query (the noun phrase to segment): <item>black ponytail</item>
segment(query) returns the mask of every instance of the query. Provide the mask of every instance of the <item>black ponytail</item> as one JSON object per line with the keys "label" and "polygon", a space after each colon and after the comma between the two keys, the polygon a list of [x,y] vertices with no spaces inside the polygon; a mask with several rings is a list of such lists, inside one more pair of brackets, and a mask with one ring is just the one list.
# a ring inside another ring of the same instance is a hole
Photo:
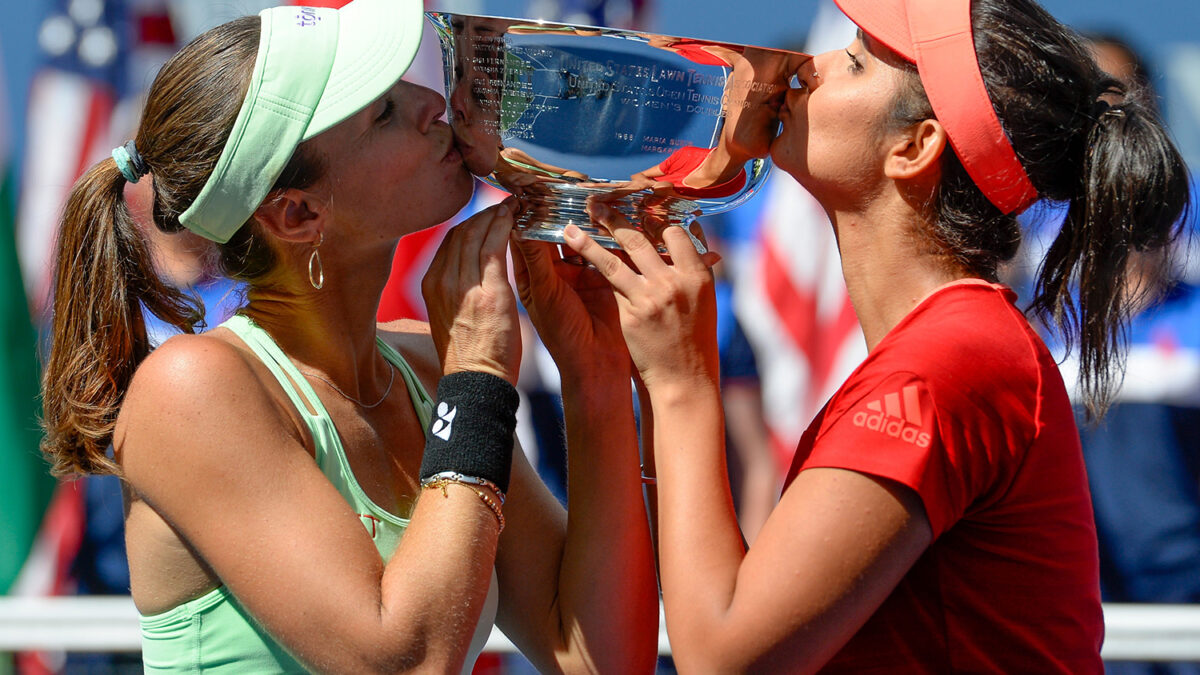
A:
{"label": "black ponytail", "polygon": [[[1145,88],[1122,93],[1118,82],[1104,81],[1104,92],[1094,103],[1077,183],[1061,230],[1048,250],[1031,309],[1046,325],[1056,327],[1069,343],[1079,344],[1079,381],[1090,416],[1101,416],[1122,376],[1126,326],[1132,313],[1163,286],[1170,243],[1176,238],[1189,202],[1187,168],[1171,141]],[[1146,257],[1157,260],[1156,264],[1143,264]],[[1109,104],[1112,94],[1122,97]]]}

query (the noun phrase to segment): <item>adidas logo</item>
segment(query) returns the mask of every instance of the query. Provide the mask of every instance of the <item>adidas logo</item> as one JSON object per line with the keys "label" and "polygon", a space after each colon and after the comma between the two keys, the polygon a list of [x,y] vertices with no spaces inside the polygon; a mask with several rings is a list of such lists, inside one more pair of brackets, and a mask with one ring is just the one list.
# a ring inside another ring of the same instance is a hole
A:
{"label": "adidas logo", "polygon": [[930,434],[921,430],[922,418],[917,385],[907,385],[899,392],[886,394],[882,399],[866,403],[867,410],[856,412],[851,422],[856,426],[877,431],[923,448],[929,447],[931,440]]}
{"label": "adidas logo", "polygon": [[435,420],[431,428],[431,433],[444,441],[449,441],[452,431],[452,422],[457,412],[457,407],[450,408],[446,402],[439,402],[437,410],[438,419]]}

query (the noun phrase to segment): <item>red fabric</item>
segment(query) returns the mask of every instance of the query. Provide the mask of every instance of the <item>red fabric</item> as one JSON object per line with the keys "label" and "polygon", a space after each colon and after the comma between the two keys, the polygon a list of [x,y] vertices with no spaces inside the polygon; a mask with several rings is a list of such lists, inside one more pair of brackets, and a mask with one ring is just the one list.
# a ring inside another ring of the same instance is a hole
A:
{"label": "red fabric", "polygon": [[169,15],[161,13],[136,14],[135,18],[139,40],[143,44],[152,44],[168,46],[174,48],[178,43]]}
{"label": "red fabric", "polygon": [[504,660],[501,654],[485,652],[479,655],[471,671],[472,675],[501,675],[505,672],[504,665]]}
{"label": "red fabric", "polygon": [[1078,435],[1068,397],[1053,358],[1014,305],[1015,295],[1003,287],[977,281],[952,284],[933,293],[891,331],[827,404],[803,436],[784,489],[800,470],[817,467],[842,468],[894,480],[916,491],[923,503],[936,539],[886,601],[826,667],[829,672],[881,669],[891,672],[1103,672],[1099,651],[1103,636],[1096,535]]}
{"label": "red fabric", "polygon": [[421,281],[437,249],[449,228],[448,223],[405,236],[400,240],[393,258],[391,273],[382,294],[377,315],[377,321],[385,322],[401,319],[415,319],[425,321],[428,317],[421,291]]}
{"label": "red fabric", "polygon": [[665,174],[653,180],[672,184],[680,195],[698,198],[722,197],[731,195],[742,189],[746,181],[746,175],[744,169],[735,177],[723,183],[702,188],[693,188],[683,182],[693,171],[699,167],[714,149],[708,148],[701,148],[693,146],[685,146],[676,151],[660,163],[657,168]]}
{"label": "red fabric", "polygon": [[703,48],[713,43],[701,40],[680,39],[670,45],[670,49],[691,61],[698,64],[725,67],[732,67],[725,59]]}
{"label": "red fabric", "polygon": [[390,275],[382,294],[377,315],[377,321],[386,322],[401,319],[412,319],[427,321],[428,317],[421,289],[422,280],[439,246],[452,225],[504,199],[508,194],[485,183],[478,183],[472,200],[451,220],[438,226],[410,234],[400,239],[394,255]]}

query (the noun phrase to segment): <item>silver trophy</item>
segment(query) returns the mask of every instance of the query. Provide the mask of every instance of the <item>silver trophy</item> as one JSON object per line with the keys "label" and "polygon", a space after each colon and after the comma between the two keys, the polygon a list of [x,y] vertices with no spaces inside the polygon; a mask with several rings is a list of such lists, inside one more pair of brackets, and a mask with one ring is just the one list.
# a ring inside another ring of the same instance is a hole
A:
{"label": "silver trophy", "polygon": [[665,226],[690,225],[697,216],[722,212],[746,202],[761,185],[770,168],[769,147],[778,129],[778,114],[793,75],[811,57],[793,52],[606,28],[558,24],[529,20],[428,12],[441,44],[445,70],[448,115],[467,168],[492,184],[519,197],[523,207],[516,226],[523,238],[562,243],[562,228],[575,223],[608,248],[620,248],[614,239],[591,225],[586,206],[590,200],[604,200],[659,243]]}

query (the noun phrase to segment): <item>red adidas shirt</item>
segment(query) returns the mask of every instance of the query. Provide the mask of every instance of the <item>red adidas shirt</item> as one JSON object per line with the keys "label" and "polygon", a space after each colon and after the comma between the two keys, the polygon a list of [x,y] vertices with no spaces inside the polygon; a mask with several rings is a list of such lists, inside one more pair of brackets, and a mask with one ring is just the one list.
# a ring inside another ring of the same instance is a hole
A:
{"label": "red adidas shirt", "polygon": [[801,439],[784,490],[801,470],[816,467],[841,468],[895,480],[919,493],[933,530],[934,542],[879,609],[826,667],[826,671],[1044,673],[1102,673],[1099,651],[1103,636],[1096,534],[1077,430],[1063,382],[1052,356],[1014,305],[1015,295],[1004,287],[972,280],[947,285],[922,302],[887,335],[820,412]]}

